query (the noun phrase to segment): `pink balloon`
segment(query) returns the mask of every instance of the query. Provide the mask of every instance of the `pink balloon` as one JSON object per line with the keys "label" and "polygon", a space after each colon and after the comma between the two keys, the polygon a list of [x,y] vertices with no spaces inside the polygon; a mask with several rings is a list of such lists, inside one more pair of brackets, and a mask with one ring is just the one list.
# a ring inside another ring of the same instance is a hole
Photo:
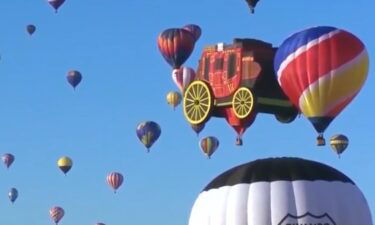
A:
{"label": "pink balloon", "polygon": [[183,94],[184,90],[188,87],[188,85],[196,79],[196,74],[194,70],[195,69],[193,69],[189,67],[182,67],[179,69],[174,69],[172,72],[172,79]]}

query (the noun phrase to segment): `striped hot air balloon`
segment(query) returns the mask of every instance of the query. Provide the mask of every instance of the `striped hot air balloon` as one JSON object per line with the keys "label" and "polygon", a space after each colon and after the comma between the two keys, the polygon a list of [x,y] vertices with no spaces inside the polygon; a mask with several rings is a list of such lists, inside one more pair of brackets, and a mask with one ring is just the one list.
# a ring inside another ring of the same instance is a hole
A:
{"label": "striped hot air balloon", "polygon": [[345,135],[339,134],[331,137],[330,142],[331,148],[338,154],[339,158],[340,156],[346,149],[349,143],[349,140]]}
{"label": "striped hot air balloon", "polygon": [[369,61],[368,55],[364,45],[356,36],[344,30],[332,27],[320,26],[304,30],[293,35],[284,41],[277,51],[275,57],[274,64],[274,68],[277,74],[279,83],[285,93],[291,101],[309,120],[319,134],[318,139],[318,145],[325,145],[323,133],[332,121],[352,100],[359,92],[367,77]]}
{"label": "striped hot air balloon", "polygon": [[97,223],[94,225],[106,225],[103,223]]}
{"label": "striped hot air balloon", "polygon": [[196,75],[195,70],[189,67],[182,67],[179,69],[174,69],[172,72],[172,78],[177,87],[180,89],[181,93],[184,93],[185,90],[191,82],[192,82],[196,79]]}
{"label": "striped hot air balloon", "polygon": [[164,58],[173,69],[177,69],[188,59],[192,52],[194,48],[195,42],[195,38],[191,32],[184,29],[176,28],[172,28],[164,31],[158,36],[157,44],[159,49],[161,53]]}
{"label": "striped hot air balloon", "polygon": [[56,225],[59,223],[59,222],[63,217],[65,213],[63,208],[59,207],[60,206],[56,206],[52,208],[49,211],[51,219],[53,220]]}
{"label": "striped hot air balloon", "polygon": [[209,158],[211,157],[211,155],[215,152],[219,145],[219,140],[215,137],[211,136],[207,136],[209,137],[202,138],[199,144],[201,149],[205,155]]}
{"label": "striped hot air balloon", "polygon": [[210,182],[198,196],[192,208],[188,225],[372,225],[371,213],[365,197],[352,180],[334,168],[317,162],[296,158],[270,158],[258,160],[235,167],[223,173]]}
{"label": "striped hot air balloon", "polygon": [[181,101],[182,97],[180,93],[173,91],[172,91],[168,93],[166,99],[168,104],[173,107],[173,109],[179,105]]}
{"label": "striped hot air balloon", "polygon": [[114,189],[114,193],[116,193],[117,189],[122,185],[123,181],[123,175],[121,173],[117,172],[110,172],[112,173],[108,174],[106,180],[109,185]]}

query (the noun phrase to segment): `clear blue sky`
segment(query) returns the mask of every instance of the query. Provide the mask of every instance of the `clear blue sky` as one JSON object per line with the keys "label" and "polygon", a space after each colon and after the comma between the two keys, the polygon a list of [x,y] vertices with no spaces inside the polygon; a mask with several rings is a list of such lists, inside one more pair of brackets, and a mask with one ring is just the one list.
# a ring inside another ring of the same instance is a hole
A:
{"label": "clear blue sky", "polygon": [[[64,207],[66,214],[60,224],[92,224],[101,221],[109,225],[129,224],[142,225],[160,224],[167,225],[187,225],[191,208],[197,195],[210,180],[225,170],[241,163],[261,158],[280,156],[295,156],[319,161],[339,169],[353,179],[364,193],[375,214],[374,143],[375,85],[372,62],[375,57],[374,2],[370,0],[349,1],[335,0],[302,1],[298,0],[261,0],[252,16],[244,0],[179,0],[137,1],[67,0],[56,15],[45,0],[1,0],[0,5],[0,153],[12,152],[17,158],[10,171],[0,167],[0,220],[3,225],[52,224],[47,210],[54,205]],[[366,44],[370,57],[370,72],[363,90],[326,131],[327,138],[336,133],[346,134],[350,139],[350,146],[339,160],[328,145],[322,148],[315,147],[315,132],[309,122],[302,117],[287,125],[279,124],[273,116],[260,114],[244,136],[244,147],[234,146],[235,134],[223,119],[212,119],[200,136],[215,135],[220,139],[220,147],[211,160],[206,159],[198,147],[198,139],[183,117],[181,106],[175,112],[166,104],[165,96],[168,91],[177,89],[171,79],[171,69],[161,56],[156,45],[157,35],[166,28],[182,26],[189,23],[196,23],[202,27],[203,33],[186,65],[196,68],[203,46],[220,42],[230,43],[236,37],[261,39],[277,46],[292,33],[314,25],[331,25],[351,31]],[[135,128],[142,120],[155,120],[163,128],[161,137],[148,155],[135,134]],[[125,175],[124,184],[115,196],[105,181],[106,174],[112,171],[119,171]],[[66,82],[66,72],[71,69],[80,70],[84,79],[75,92]],[[56,160],[66,154],[74,160],[74,166],[66,178],[57,168]],[[12,187],[18,188],[20,196],[13,206],[7,198],[7,192]],[[24,28],[31,23],[37,25],[37,31],[30,39]]]}

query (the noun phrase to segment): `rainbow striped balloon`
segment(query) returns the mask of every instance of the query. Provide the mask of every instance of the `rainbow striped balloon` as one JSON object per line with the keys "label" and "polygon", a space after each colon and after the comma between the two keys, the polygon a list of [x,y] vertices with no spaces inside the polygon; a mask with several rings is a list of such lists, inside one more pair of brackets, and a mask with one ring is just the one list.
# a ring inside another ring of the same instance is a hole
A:
{"label": "rainbow striped balloon", "polygon": [[360,90],[366,79],[368,71],[369,60],[367,52],[364,45],[359,39],[349,32],[337,28],[324,26],[320,26],[307,29],[294,34],[284,41],[276,53],[274,64],[274,69],[277,74],[279,83],[285,93],[291,101],[310,121],[318,132],[322,135],[324,131],[332,121],[352,100]]}

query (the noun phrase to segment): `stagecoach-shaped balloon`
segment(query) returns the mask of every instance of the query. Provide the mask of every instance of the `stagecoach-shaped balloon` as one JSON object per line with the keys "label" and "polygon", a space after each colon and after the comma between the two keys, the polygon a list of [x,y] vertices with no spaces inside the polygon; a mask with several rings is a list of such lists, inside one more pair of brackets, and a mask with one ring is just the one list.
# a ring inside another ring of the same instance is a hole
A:
{"label": "stagecoach-shaped balloon", "polygon": [[196,74],[196,80],[189,85],[184,92],[183,105],[184,114],[189,123],[195,125],[207,122],[212,116],[217,117],[225,117],[227,121],[238,133],[237,144],[241,146],[242,142],[241,136],[254,120],[257,113],[267,113],[275,115],[278,120],[283,123],[288,123],[293,121],[298,114],[298,110],[294,107],[282,90],[277,82],[273,67],[274,56],[277,49],[270,44],[259,40],[251,39],[234,39],[233,44],[228,45],[221,43],[214,45],[205,47],[202,54]]}

